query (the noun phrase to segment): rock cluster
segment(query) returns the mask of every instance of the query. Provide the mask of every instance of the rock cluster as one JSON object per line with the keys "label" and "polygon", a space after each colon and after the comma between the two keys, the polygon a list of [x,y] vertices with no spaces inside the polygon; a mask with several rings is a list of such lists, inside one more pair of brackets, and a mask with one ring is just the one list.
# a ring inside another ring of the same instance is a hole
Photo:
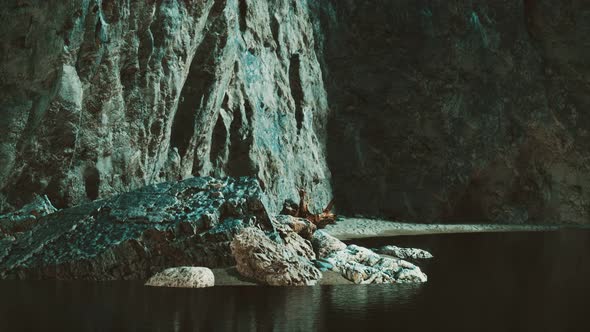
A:
{"label": "rock cluster", "polygon": [[212,267],[234,265],[229,246],[234,235],[244,228],[255,225],[264,229],[272,229],[263,200],[263,195],[257,180],[252,178],[227,178],[219,180],[207,177],[149,186],[133,192],[126,193],[104,200],[59,211],[40,218],[29,228],[0,239],[0,278],[44,278],[101,280],[124,279],[144,279],[168,267],[181,266],[203,266]]}
{"label": "rock cluster", "polygon": [[[11,231],[0,237],[0,278],[39,279],[47,278],[104,280],[125,279],[145,279],[157,273],[148,281],[147,285],[177,287],[199,287],[213,284],[210,271],[189,266],[220,267],[236,266],[239,273],[262,284],[278,286],[292,286],[315,285],[322,277],[321,270],[331,269],[355,283],[425,282],[427,277],[416,266],[397,258],[382,257],[371,250],[353,245],[348,246],[316,227],[310,220],[286,215],[269,216],[264,196],[257,179],[248,177],[215,179],[210,177],[199,177],[171,183],[162,183],[76,207],[57,211],[44,198],[16,213],[0,217],[3,222],[21,226],[5,227]],[[34,217],[34,221],[23,226],[21,219]],[[403,253],[416,255],[426,255],[415,249]]]}
{"label": "rock cluster", "polygon": [[403,283],[410,282],[427,282],[427,277],[417,266],[413,264],[398,258],[383,257],[369,249],[355,245],[346,245],[323,231],[319,230],[315,233],[313,242],[316,249],[323,254],[320,258],[318,265],[337,272],[349,280],[357,284]]}
{"label": "rock cluster", "polygon": [[152,276],[145,284],[146,286],[163,287],[194,288],[198,288],[213,287],[215,283],[214,273],[210,269],[202,267],[175,267],[173,268],[169,268]]}

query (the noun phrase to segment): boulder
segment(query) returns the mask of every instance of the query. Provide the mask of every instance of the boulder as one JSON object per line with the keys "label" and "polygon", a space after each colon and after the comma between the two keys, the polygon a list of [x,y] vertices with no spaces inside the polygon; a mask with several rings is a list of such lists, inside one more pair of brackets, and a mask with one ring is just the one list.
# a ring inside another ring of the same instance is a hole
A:
{"label": "boulder", "polygon": [[427,251],[421,249],[413,248],[403,248],[391,245],[387,245],[377,249],[372,249],[377,253],[392,256],[403,259],[412,259],[416,260],[421,259],[429,259],[433,258],[432,254]]}
{"label": "boulder", "polygon": [[[241,275],[255,280],[263,284],[275,286],[306,286],[315,285],[321,279],[322,275],[320,271],[316,268],[310,260],[308,255],[303,255],[291,246],[286,245],[280,236],[272,239],[260,229],[253,227],[248,227],[235,237],[231,244],[231,250],[237,264],[237,269]],[[310,245],[307,251],[313,253]],[[293,235],[299,237],[294,231]]]}
{"label": "boulder", "polygon": [[165,287],[194,288],[198,288],[213,287],[215,283],[214,274],[209,268],[201,267],[175,267],[173,268],[169,268],[152,276],[145,284],[146,286]]}

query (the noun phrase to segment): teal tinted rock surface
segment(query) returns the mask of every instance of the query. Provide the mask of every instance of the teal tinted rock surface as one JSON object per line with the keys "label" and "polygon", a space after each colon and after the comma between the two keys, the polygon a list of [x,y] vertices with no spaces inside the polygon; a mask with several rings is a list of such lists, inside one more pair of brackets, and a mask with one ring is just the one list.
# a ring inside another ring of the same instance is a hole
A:
{"label": "teal tinted rock surface", "polygon": [[273,231],[269,217],[262,201],[262,193],[257,180],[252,178],[233,179],[229,178],[219,180],[209,177],[188,179],[177,183],[163,183],[88,204],[59,211],[40,218],[27,230],[0,239],[0,274],[2,278],[44,279],[49,278],[102,280],[125,279],[144,279],[168,267],[181,266],[197,266],[220,267],[233,265],[234,261],[228,245],[235,234],[248,226],[256,226]]}
{"label": "teal tinted rock surface", "polygon": [[35,194],[46,194],[56,207],[65,208],[165,181],[175,181],[194,176],[250,176],[258,178],[269,195],[268,208],[277,212],[285,198],[297,198],[297,187],[303,187],[313,194],[318,209],[331,199],[330,174],[324,157],[327,112],[327,99],[315,50],[312,22],[306,2],[281,0],[275,1],[179,1],[132,1],[58,0],[25,2],[9,0],[2,3],[0,37],[1,53],[0,78],[0,213],[17,209],[32,200]]}

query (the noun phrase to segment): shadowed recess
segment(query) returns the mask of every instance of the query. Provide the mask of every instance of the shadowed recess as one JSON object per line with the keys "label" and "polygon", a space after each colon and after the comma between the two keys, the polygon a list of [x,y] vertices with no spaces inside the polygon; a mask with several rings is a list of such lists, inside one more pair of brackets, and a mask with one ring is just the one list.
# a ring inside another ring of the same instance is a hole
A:
{"label": "shadowed recess", "polygon": [[303,123],[304,115],[302,107],[302,103],[304,98],[304,95],[301,83],[300,70],[301,61],[299,54],[294,54],[291,58],[290,62],[289,71],[289,75],[291,94],[294,100],[296,109],[295,110],[295,119],[296,119],[298,134],[302,127]]}

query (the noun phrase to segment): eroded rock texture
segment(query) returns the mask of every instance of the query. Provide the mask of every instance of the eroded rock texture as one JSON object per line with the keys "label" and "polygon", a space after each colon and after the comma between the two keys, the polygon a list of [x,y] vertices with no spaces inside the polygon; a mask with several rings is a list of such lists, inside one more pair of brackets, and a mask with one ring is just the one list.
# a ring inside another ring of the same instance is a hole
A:
{"label": "eroded rock texture", "polygon": [[340,273],[343,277],[357,284],[409,283],[417,283],[426,282],[428,279],[418,266],[396,257],[388,257],[382,256],[369,249],[355,245],[347,245],[322,230],[315,231],[313,242],[314,250],[320,253],[319,259],[315,263],[321,270],[328,269]]}
{"label": "eroded rock texture", "polygon": [[189,266],[225,267],[233,265],[235,261],[231,254],[230,243],[235,235],[246,227],[255,226],[267,230],[274,229],[263,202],[263,194],[255,178],[246,178],[217,180],[209,177],[188,179],[183,181],[148,186],[135,191],[52,213],[41,218],[14,233],[5,235],[0,233],[0,278],[39,279],[79,279],[98,280],[145,279],[168,267]]}
{"label": "eroded rock texture", "polygon": [[58,208],[76,205],[149,184],[186,178],[193,175],[234,176],[254,175],[269,194],[269,209],[278,209],[284,198],[297,198],[297,187],[304,187],[316,197],[318,207],[327,203],[330,195],[330,176],[324,159],[327,105],[320,69],[314,50],[313,28],[306,2],[283,0],[166,0],[162,1],[84,0],[7,0],[2,3],[0,37],[0,210],[11,210],[31,201],[34,194],[46,194]]}
{"label": "eroded rock texture", "polygon": [[403,0],[341,1],[323,1],[316,12],[320,23],[316,39],[323,44],[323,61],[330,104],[335,116],[330,120],[328,158],[334,181],[335,196],[341,213],[375,215],[401,219],[431,221],[488,221],[504,223],[540,222],[565,223],[587,223],[590,218],[589,126],[590,88],[590,3],[585,1],[513,0],[489,1],[472,0],[436,1]]}
{"label": "eroded rock texture", "polygon": [[231,244],[231,250],[236,262],[236,267],[240,274],[253,279],[262,284],[274,286],[313,286],[322,278],[322,274],[310,261],[316,257],[310,244],[291,230],[291,241],[280,238],[272,239],[258,228],[248,227],[237,234]]}

